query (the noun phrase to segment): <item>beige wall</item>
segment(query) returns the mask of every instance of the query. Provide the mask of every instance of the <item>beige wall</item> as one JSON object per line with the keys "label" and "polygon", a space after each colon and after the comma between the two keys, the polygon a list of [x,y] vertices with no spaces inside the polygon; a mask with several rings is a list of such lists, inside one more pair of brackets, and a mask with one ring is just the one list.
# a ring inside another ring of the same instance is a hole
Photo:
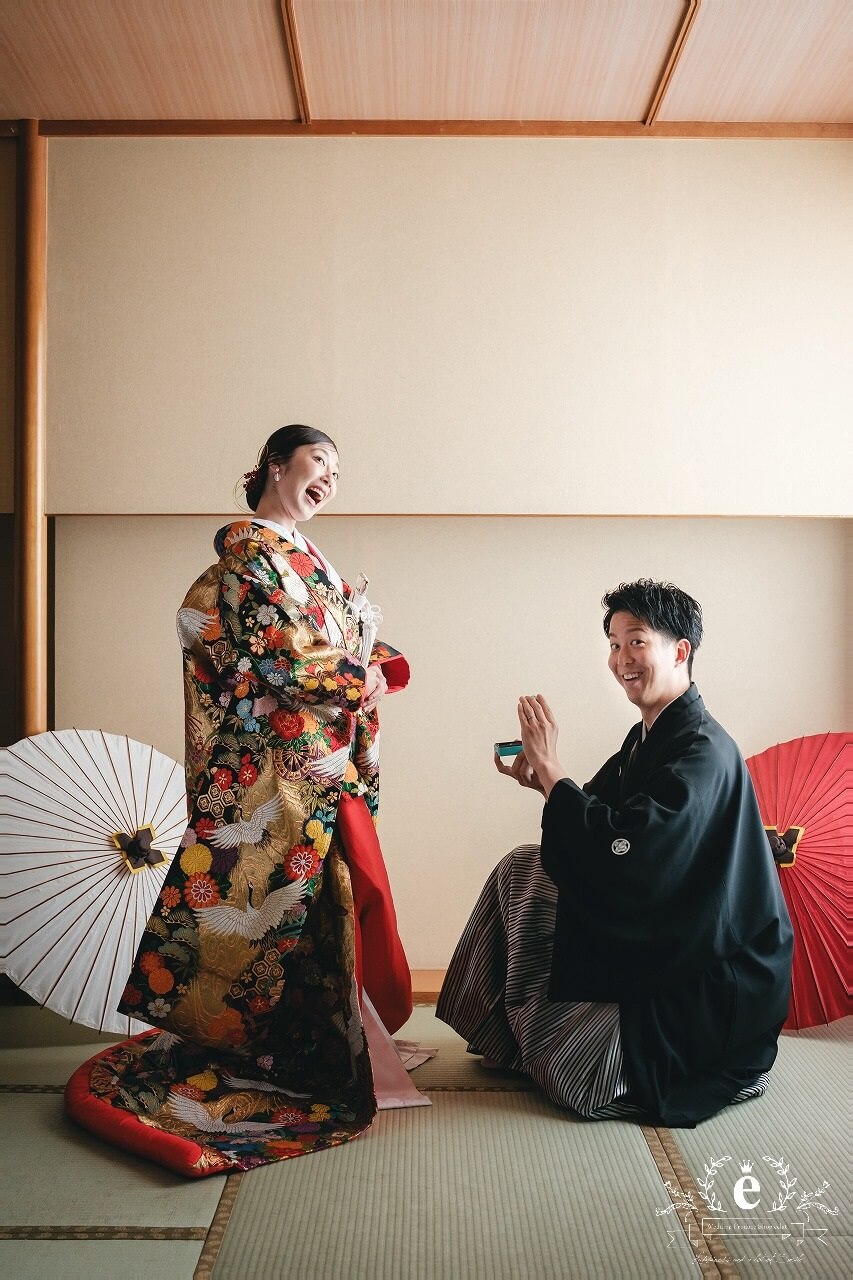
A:
{"label": "beige wall", "polygon": [[708,634],[696,671],[709,705],[749,753],[783,739],[850,725],[850,668],[843,641],[851,557],[850,526],[839,519],[744,519],[745,515],[836,517],[849,513],[849,337],[843,323],[852,259],[847,225],[852,150],[843,143],[561,139],[52,139],[49,158],[48,507],[56,515],[56,723],[125,732],[182,758],[181,678],[172,617],[188,583],[212,558],[213,512],[230,510],[233,484],[270,430],[290,419],[324,426],[338,439],[343,461],[337,516],[319,520],[314,536],[347,576],[364,568],[387,617],[386,635],[412,659],[412,687],[384,707],[383,840],[413,965],[444,965],[485,875],[503,849],[538,832],[538,804],[494,774],[490,744],[514,733],[517,693],[544,690],[563,724],[564,762],[581,781],[618,745],[633,715],[606,670],[599,596],[620,579],[645,574],[674,578],[704,602]]}
{"label": "beige wall", "polygon": [[849,478],[839,464],[850,422],[849,332],[844,322],[851,284],[849,217],[853,149],[841,142],[582,139],[101,139],[51,140],[49,203],[49,509],[53,512],[218,511],[259,442],[283,420],[309,421],[330,429],[348,458],[340,509],[352,512],[688,513],[838,515],[849,511]]}
{"label": "beige wall", "polygon": [[[383,705],[383,807],[380,828],[410,960],[417,968],[445,965],[487,871],[508,847],[537,837],[540,808],[536,799],[497,776],[490,755],[493,741],[516,735],[515,701],[520,692],[545,692],[561,720],[563,763],[583,782],[618,745],[635,715],[607,670],[599,597],[619,580],[645,574],[673,579],[698,596],[706,612],[706,637],[694,674],[710,708],[749,754],[801,734],[843,729],[850,726],[850,662],[842,635],[851,527],[831,520],[328,518],[314,522],[311,534],[346,577],[365,569],[387,620],[383,633],[409,655],[413,673],[409,689]],[[214,558],[210,542],[218,521],[207,518],[67,518],[57,520],[57,724],[125,732],[182,760],[181,663],[172,619],[188,584]]]}

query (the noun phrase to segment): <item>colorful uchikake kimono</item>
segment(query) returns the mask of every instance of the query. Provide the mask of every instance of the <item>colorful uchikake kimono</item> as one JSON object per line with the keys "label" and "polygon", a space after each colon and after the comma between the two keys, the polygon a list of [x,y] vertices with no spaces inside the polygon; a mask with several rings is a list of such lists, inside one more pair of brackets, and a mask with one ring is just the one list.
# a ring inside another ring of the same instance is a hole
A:
{"label": "colorful uchikake kimono", "polygon": [[111,1047],[74,1073],[66,1093],[71,1116],[106,1139],[191,1176],[240,1170],[339,1144],[363,1132],[377,1109],[357,996],[361,979],[389,1032],[396,1032],[411,1012],[411,985],[374,829],[378,798],[379,727],[376,710],[361,712],[366,665],[381,662],[390,692],[406,686],[409,665],[394,649],[365,637],[370,614],[353,606],[352,589],[333,585],[331,567],[269,526],[244,520],[221,529],[214,540],[219,560],[192,585],[177,618],[184,658],[189,826],[149,919],[120,1007],[122,1012],[161,1028]]}

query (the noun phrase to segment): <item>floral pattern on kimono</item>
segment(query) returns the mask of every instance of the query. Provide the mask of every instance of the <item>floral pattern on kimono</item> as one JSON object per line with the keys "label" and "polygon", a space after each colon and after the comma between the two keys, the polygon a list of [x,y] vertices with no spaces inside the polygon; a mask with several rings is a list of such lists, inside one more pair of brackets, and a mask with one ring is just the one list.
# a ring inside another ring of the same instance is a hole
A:
{"label": "floral pattern on kimono", "polygon": [[[361,712],[366,669],[360,664],[361,624],[315,559],[266,526],[242,522],[222,528],[214,541],[220,559],[191,586],[177,618],[184,658],[188,827],[147,925],[121,1003],[120,1010],[171,1033],[166,1037],[145,1037],[123,1044],[110,1069],[119,1081],[111,1101],[172,1133],[190,1129],[241,1169],[343,1140],[368,1125],[376,1106],[354,984],[353,906],[348,872],[335,840],[336,813],[343,789],[363,796],[375,817],[379,784],[377,712]],[[405,659],[378,641],[370,660],[401,665],[407,678]],[[346,647],[335,647],[324,632],[327,613],[338,626]],[[227,1128],[237,1118],[252,1134]],[[233,1080],[244,1082],[237,1103]]]}

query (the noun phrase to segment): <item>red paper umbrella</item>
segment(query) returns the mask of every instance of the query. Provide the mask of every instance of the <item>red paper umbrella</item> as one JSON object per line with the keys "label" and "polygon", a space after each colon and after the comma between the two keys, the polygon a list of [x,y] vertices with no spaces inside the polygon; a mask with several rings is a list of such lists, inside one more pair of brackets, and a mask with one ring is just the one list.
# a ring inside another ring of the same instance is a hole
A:
{"label": "red paper umbrella", "polygon": [[795,932],[791,1003],[785,1028],[802,1028],[830,1022],[852,1013],[850,961],[853,851],[853,795],[850,788],[853,771],[853,734],[831,733],[796,739],[773,747],[747,760]]}

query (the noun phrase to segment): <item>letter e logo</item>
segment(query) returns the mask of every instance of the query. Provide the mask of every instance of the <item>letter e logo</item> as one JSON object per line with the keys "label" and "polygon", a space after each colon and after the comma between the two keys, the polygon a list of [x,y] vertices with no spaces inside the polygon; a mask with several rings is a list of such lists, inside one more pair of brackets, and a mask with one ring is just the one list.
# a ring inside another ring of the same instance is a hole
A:
{"label": "letter e logo", "polygon": [[[760,1185],[758,1180],[751,1176],[743,1176],[736,1182],[733,1192],[734,1200],[739,1207],[746,1210],[753,1209],[757,1206],[760,1200]],[[747,1195],[751,1193],[756,1195],[755,1200],[748,1200]]]}

